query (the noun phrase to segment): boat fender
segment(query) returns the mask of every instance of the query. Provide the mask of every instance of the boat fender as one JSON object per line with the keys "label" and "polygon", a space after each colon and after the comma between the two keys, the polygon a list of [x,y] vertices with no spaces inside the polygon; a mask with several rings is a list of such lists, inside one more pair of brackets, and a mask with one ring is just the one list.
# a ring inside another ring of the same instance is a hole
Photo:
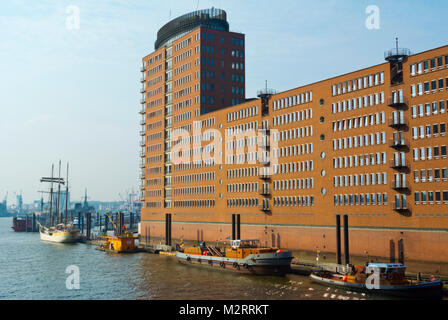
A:
{"label": "boat fender", "polygon": [[212,263],[212,260],[208,260],[208,264],[211,265],[212,265],[213,261]]}
{"label": "boat fender", "polygon": [[244,263],[246,264],[243,264],[243,266],[246,270],[247,269],[249,268],[248,264]]}
{"label": "boat fender", "polygon": [[225,267],[225,263],[224,262],[220,262],[220,265],[223,269]]}
{"label": "boat fender", "polygon": [[191,258],[189,257],[187,257],[186,261],[189,262],[191,261]]}
{"label": "boat fender", "polygon": [[197,259],[198,263],[200,263],[201,265],[202,261],[199,257],[199,259]]}
{"label": "boat fender", "polygon": [[234,261],[233,266],[234,268],[239,270],[240,268],[239,264],[235,262]]}

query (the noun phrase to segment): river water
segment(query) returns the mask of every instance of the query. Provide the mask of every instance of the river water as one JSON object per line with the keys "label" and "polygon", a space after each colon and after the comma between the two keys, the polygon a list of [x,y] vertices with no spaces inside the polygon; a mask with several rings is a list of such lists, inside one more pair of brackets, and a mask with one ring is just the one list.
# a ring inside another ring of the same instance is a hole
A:
{"label": "river water", "polygon": [[[348,300],[371,299],[367,296],[339,289],[331,288],[314,283],[306,277],[297,275],[288,275],[284,277],[262,277],[243,275],[215,270],[199,266],[187,266],[180,264],[172,257],[142,253],[126,255],[111,254],[96,250],[94,245],[80,244],[69,245],[40,242],[39,233],[16,233],[11,228],[12,218],[0,218],[0,299],[117,299],[134,299],[197,300],[211,299],[248,300],[268,300],[272,299],[291,300],[319,299],[340,300]],[[65,273],[68,266],[76,266],[79,270],[79,289],[67,289],[66,280],[72,273]]]}

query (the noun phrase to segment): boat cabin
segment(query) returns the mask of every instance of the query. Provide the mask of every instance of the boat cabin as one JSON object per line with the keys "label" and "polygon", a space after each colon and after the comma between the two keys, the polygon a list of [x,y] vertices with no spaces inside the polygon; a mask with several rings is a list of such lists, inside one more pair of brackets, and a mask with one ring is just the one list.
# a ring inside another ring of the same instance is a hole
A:
{"label": "boat cabin", "polygon": [[279,249],[273,248],[261,248],[259,239],[252,239],[250,240],[230,240],[230,247],[227,247],[225,253],[225,257],[230,258],[243,259],[250,255],[254,254],[258,254],[275,252]]}
{"label": "boat cabin", "polygon": [[104,245],[103,244],[104,249],[111,251],[120,252],[131,252],[133,251],[137,248],[135,240],[138,239],[131,234],[124,234],[126,235],[118,236],[106,236],[105,239],[106,241]]}

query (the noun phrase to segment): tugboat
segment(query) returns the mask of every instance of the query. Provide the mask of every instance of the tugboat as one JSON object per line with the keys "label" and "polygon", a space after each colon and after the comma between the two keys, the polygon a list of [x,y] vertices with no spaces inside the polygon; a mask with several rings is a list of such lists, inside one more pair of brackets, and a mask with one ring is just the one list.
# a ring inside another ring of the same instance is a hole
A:
{"label": "tugboat", "polygon": [[[369,263],[364,266],[352,266],[350,271],[344,274],[330,271],[318,271],[311,273],[310,277],[315,281],[322,284],[335,286],[373,294],[384,295],[406,298],[421,298],[425,299],[436,298],[440,299],[442,296],[442,281],[434,278],[429,281],[417,281],[407,280],[405,277],[406,265],[399,263]],[[366,270],[378,270],[379,274],[377,287],[367,285],[368,278],[371,274],[367,274]]]}
{"label": "tugboat", "polygon": [[259,240],[231,240],[229,245],[222,252],[220,248],[208,246],[203,242],[197,247],[186,248],[176,252],[176,257],[180,263],[189,264],[195,264],[204,265],[213,268],[217,268],[223,270],[228,270],[240,273],[258,275],[283,275],[290,271],[290,264],[293,257],[290,252],[286,252],[277,248],[266,248],[260,247]]}

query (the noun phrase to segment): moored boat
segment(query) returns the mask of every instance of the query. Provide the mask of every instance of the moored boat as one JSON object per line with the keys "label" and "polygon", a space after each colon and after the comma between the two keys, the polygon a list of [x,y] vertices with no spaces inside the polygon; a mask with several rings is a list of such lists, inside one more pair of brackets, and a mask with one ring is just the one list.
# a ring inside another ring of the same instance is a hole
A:
{"label": "moored boat", "polygon": [[79,232],[76,228],[71,225],[60,224],[55,227],[48,228],[40,224],[39,223],[40,231],[40,239],[43,241],[59,243],[76,243],[79,239]]}
{"label": "moored boat", "polygon": [[259,246],[259,240],[231,240],[230,245],[223,250],[217,247],[207,246],[203,243],[198,247],[194,247],[186,248],[182,251],[177,251],[176,256],[179,262],[189,264],[196,264],[208,266],[208,267],[248,274],[261,275],[283,275],[290,271],[290,265],[292,257],[290,252],[285,252],[277,248],[264,248]]}
{"label": "moored boat", "polygon": [[[405,278],[406,265],[398,263],[369,263],[365,266],[353,266],[349,272],[345,274],[327,271],[318,271],[314,272],[310,275],[311,279],[322,284],[346,288],[353,290],[365,292],[378,295],[385,295],[406,298],[442,298],[442,281],[434,278],[430,281],[413,281]],[[378,274],[375,281],[375,276],[366,272],[371,270],[377,270]]]}

